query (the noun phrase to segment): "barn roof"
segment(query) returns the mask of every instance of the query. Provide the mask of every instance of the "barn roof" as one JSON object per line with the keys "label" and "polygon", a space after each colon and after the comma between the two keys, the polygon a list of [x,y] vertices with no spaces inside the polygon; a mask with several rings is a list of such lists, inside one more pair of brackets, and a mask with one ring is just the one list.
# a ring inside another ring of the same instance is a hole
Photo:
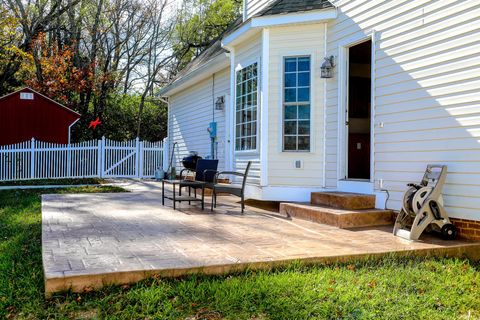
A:
{"label": "barn roof", "polygon": [[80,117],[81,115],[77,112],[67,107],[48,97],[29,87],[25,87],[21,89],[20,89],[8,94],[1,97],[0,96],[0,101],[15,94],[22,92],[29,91],[40,96],[49,101],[53,104],[67,111]]}

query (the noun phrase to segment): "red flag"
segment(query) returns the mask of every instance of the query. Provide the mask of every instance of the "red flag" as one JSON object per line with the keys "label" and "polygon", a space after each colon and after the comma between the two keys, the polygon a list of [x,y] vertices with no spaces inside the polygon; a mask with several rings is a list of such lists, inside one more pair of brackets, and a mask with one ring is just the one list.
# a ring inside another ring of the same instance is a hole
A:
{"label": "red flag", "polygon": [[95,121],[91,121],[89,126],[89,130],[90,128],[94,128],[92,129],[95,130],[97,126],[101,124],[102,123],[99,118],[98,116],[97,119]]}

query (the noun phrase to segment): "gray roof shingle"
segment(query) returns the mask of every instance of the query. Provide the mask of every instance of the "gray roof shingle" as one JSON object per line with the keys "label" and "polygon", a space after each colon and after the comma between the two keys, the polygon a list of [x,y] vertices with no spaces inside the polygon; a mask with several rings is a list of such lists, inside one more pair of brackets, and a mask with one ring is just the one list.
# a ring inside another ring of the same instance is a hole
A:
{"label": "gray roof shingle", "polygon": [[278,0],[273,2],[265,8],[255,15],[258,16],[265,16],[272,15],[293,13],[298,12],[302,12],[314,10],[318,10],[335,7],[327,0]]}

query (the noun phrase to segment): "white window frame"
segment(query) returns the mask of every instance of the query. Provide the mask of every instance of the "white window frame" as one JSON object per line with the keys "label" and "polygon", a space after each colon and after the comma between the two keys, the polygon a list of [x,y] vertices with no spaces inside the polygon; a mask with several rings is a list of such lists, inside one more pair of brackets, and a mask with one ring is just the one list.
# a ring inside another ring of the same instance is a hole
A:
{"label": "white window frame", "polygon": [[[300,53],[295,53],[281,55],[281,66],[280,70],[281,74],[279,78],[281,83],[280,98],[281,117],[280,122],[281,122],[280,143],[280,151],[283,153],[314,153],[314,145],[315,141],[314,136],[314,125],[313,121],[314,115],[314,92],[313,88],[314,72],[314,54],[311,52]],[[310,60],[310,98],[309,102],[310,108],[310,133],[309,131],[310,143],[309,150],[285,150],[285,139],[285,100],[285,59],[290,58],[301,58],[303,57],[308,57]]]}
{"label": "white window frame", "polygon": [[[233,138],[233,149],[235,154],[241,155],[245,155],[258,154],[260,149],[259,150],[260,138],[260,129],[261,123],[260,119],[261,97],[261,87],[263,79],[262,78],[261,71],[260,58],[250,60],[238,63],[234,70],[233,79],[234,88],[233,89],[234,93],[233,97]],[[257,64],[257,87],[256,126],[256,148],[247,150],[236,150],[237,136],[236,130],[237,122],[236,118],[237,106],[236,102],[237,100],[237,72],[242,70],[254,64]]]}

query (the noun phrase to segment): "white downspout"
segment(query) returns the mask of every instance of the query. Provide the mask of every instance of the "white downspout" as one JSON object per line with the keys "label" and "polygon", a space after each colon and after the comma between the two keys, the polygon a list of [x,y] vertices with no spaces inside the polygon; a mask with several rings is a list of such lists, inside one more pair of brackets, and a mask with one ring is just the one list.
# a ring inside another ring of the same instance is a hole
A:
{"label": "white downspout", "polygon": [[228,160],[225,165],[228,171],[235,171],[236,167],[235,144],[235,112],[236,108],[235,101],[236,90],[235,85],[235,48],[221,45],[229,51],[230,63],[230,92],[229,109],[226,114],[228,119],[228,129],[229,135],[227,139],[228,145]]}
{"label": "white downspout", "polygon": [[68,144],[72,143],[71,142],[71,129],[75,123],[76,124],[80,119],[80,118],[76,120],[68,127]]}
{"label": "white downspout", "polygon": [[[324,89],[323,96],[324,94],[323,119],[323,174],[322,181],[323,188],[327,188],[326,177],[326,168],[327,164],[326,163],[327,159],[326,155],[327,147],[326,148],[327,142],[327,131],[326,133],[327,127],[327,83],[328,79],[323,79],[324,81]],[[328,35],[328,24],[326,21],[324,24],[324,56],[327,57],[328,43],[327,45],[328,38],[327,33]]]}

